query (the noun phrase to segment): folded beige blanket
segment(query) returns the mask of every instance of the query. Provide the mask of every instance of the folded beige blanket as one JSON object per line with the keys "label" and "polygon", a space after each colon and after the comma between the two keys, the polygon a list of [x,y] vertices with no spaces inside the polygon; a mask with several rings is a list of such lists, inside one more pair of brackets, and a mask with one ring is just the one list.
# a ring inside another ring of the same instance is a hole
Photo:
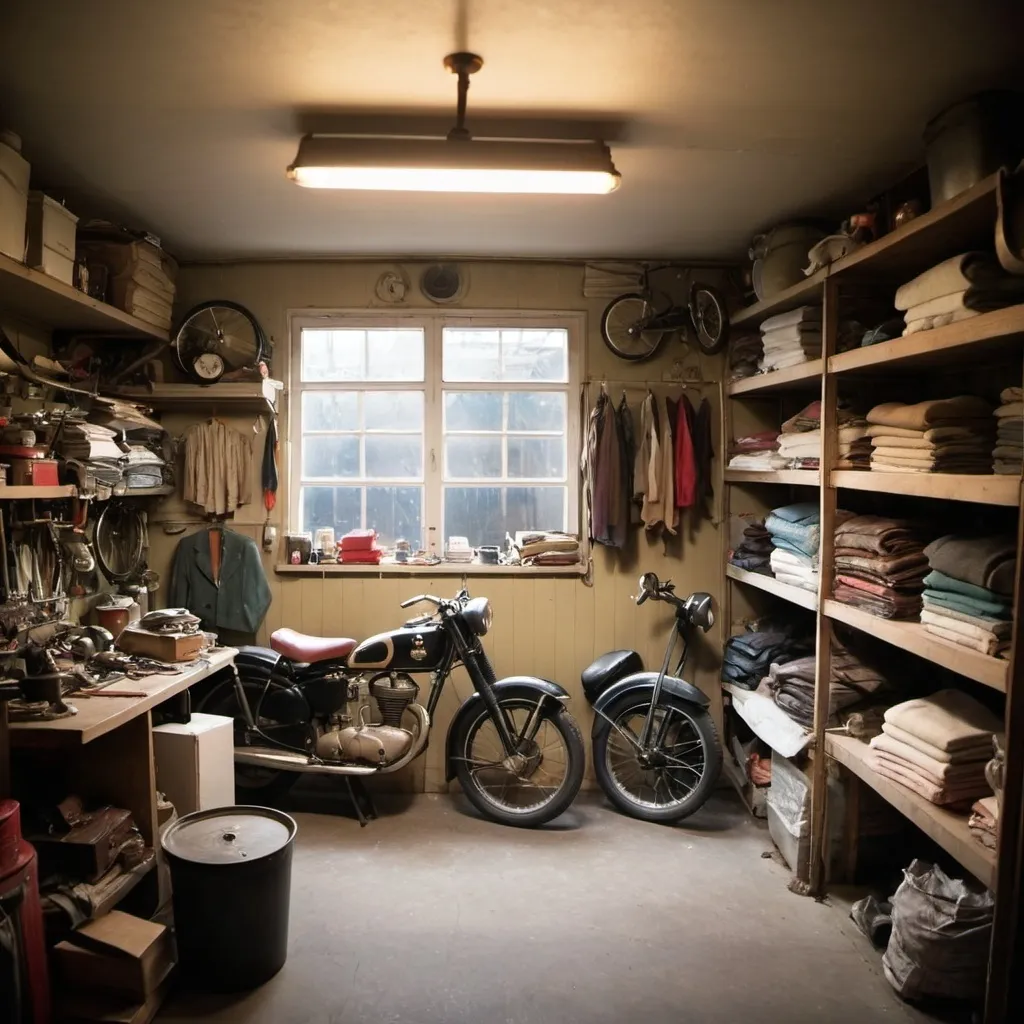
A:
{"label": "folded beige blanket", "polygon": [[929,607],[929,601],[925,597],[925,607],[934,615],[948,621],[940,623],[951,629],[950,622],[957,621],[973,625],[1002,639],[1009,639],[1012,629],[1012,622],[979,615],[975,615],[946,607],[939,608],[934,606]]}
{"label": "folded beige blanket", "polygon": [[1021,417],[1024,413],[1024,401],[1015,401],[1000,406],[995,409],[993,415],[998,419],[1002,419],[1012,417]]}
{"label": "folded beige blanket", "polygon": [[991,455],[993,442],[980,439],[975,443],[961,442],[951,442],[936,446],[931,444],[926,447],[890,447],[877,444],[878,439],[874,439],[872,454],[886,457],[910,459],[920,461],[934,460],[956,455]]}
{"label": "folded beige blanket", "polygon": [[993,637],[984,639],[968,636],[931,623],[925,623],[924,627],[926,631],[940,638],[988,656],[994,656],[1009,646],[1009,640],[1003,640]]}
{"label": "folded beige blanket", "polygon": [[937,692],[925,698],[915,698],[890,707],[885,714],[885,721],[925,741],[933,746],[951,753],[976,746],[983,742],[991,742],[991,734],[1002,729],[1002,722],[983,705],[962,690],[949,688]]}
{"label": "folded beige blanket", "polygon": [[890,723],[883,721],[883,732],[921,751],[934,759],[941,761],[955,761],[959,763],[974,761],[986,762],[991,759],[993,751],[991,740],[979,742],[976,746],[959,750],[952,754],[930,744]]}
{"label": "folded beige blanket", "polygon": [[985,780],[983,772],[970,774],[959,774],[938,778],[913,763],[880,750],[875,750],[873,755],[876,761],[894,771],[917,776],[925,782],[962,799],[965,792],[977,797],[991,792],[991,788]]}
{"label": "folded beige blanket", "polygon": [[939,297],[965,291],[970,288],[973,282],[964,272],[963,268],[971,253],[964,253],[947,259],[923,272],[897,289],[894,299],[895,308],[902,312]]}
{"label": "folded beige blanket", "polygon": [[911,429],[876,423],[867,425],[867,436],[897,436],[935,442],[963,438],[972,438],[976,436],[991,436],[992,422],[988,417],[983,419],[959,420],[954,424],[935,425],[923,430]]}
{"label": "folded beige blanket", "polygon": [[925,607],[921,613],[921,622],[943,628],[977,640],[988,640],[993,639],[1008,640],[1011,632],[1011,622],[992,619],[987,620],[990,625],[944,613]]}
{"label": "folded beige blanket", "polygon": [[864,760],[879,774],[906,787],[936,805],[965,804],[972,802],[985,792],[976,786],[969,786],[954,788],[943,786],[937,786],[918,773],[898,767],[890,760],[872,753]]}
{"label": "folded beige blanket", "polygon": [[883,732],[870,740],[870,745],[875,752],[904,762],[905,767],[915,768],[938,785],[966,780],[971,781],[983,779],[986,762],[980,761],[962,763],[944,762],[933,758],[909,744],[905,743]]}
{"label": "folded beige blanket", "polygon": [[934,399],[910,405],[897,402],[882,403],[869,411],[866,417],[869,423],[879,424],[923,431],[941,421],[968,418],[984,418],[991,415],[992,407],[978,396],[963,395],[944,399]]}
{"label": "folded beige blanket", "polygon": [[1024,387],[1010,386],[1002,390],[1000,394],[1000,398],[1003,403],[1007,403],[1024,401]]}

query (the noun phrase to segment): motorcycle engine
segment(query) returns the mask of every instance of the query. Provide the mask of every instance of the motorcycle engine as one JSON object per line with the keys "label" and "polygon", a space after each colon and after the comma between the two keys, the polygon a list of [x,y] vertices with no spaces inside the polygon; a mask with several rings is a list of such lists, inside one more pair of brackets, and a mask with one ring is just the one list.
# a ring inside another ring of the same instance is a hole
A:
{"label": "motorcycle engine", "polygon": [[[344,712],[333,716],[329,727],[317,737],[316,755],[327,761],[356,761],[379,767],[389,765],[402,758],[414,743],[414,734],[401,725],[403,714],[418,694],[418,686],[409,675],[402,673],[385,673],[372,678],[364,692],[363,686],[353,687],[357,694],[348,704]],[[374,703],[381,721],[370,721],[374,714]]]}

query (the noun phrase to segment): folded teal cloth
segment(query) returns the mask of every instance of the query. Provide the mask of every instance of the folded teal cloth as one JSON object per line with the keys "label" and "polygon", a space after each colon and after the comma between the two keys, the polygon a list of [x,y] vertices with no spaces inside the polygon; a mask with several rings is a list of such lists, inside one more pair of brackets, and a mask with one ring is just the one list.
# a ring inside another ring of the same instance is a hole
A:
{"label": "folded teal cloth", "polygon": [[939,609],[947,608],[973,615],[984,616],[1001,619],[1010,619],[1012,608],[1006,604],[979,600],[950,592],[925,589],[922,595],[924,606]]}
{"label": "folded teal cloth", "polygon": [[820,515],[818,503],[801,502],[771,510],[771,515],[788,522],[813,523],[818,523]]}
{"label": "folded teal cloth", "polygon": [[817,546],[813,551],[809,552],[803,547],[781,536],[773,536],[772,540],[773,546],[791,553],[806,561],[808,565],[816,565]]}
{"label": "folded teal cloth", "polygon": [[925,586],[930,589],[962,595],[976,600],[1002,604],[1007,602],[1007,597],[994,591],[951,577],[940,571],[933,569],[924,579]]}
{"label": "folded teal cloth", "polygon": [[814,555],[818,551],[820,535],[820,529],[817,523],[809,524],[791,522],[777,517],[773,511],[767,518],[765,522],[765,528],[771,535],[774,544],[780,539],[786,540],[799,551],[808,555]]}

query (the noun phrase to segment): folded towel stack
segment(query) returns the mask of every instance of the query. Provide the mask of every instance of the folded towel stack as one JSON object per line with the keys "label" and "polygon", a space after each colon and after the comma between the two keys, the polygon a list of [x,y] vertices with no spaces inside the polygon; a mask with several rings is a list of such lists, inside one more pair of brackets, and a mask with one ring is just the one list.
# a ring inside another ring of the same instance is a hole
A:
{"label": "folded towel stack", "polygon": [[[821,438],[821,400],[815,400],[784,422],[778,437],[778,455],[785,460],[785,468],[806,469],[818,469],[820,464]],[[870,454],[870,443],[867,437],[867,423],[848,403],[840,401],[837,408],[839,468],[857,468],[857,462],[866,467]]]}
{"label": "folded towel stack", "polygon": [[929,568],[923,541],[906,521],[871,515],[846,517],[835,527],[834,571],[835,575],[834,598],[884,618],[917,618],[921,608],[921,594],[924,578]]}
{"label": "folded towel stack", "polygon": [[733,439],[729,445],[730,459],[727,468],[760,471],[767,471],[786,468],[786,461],[778,455],[778,442],[779,432],[772,430]]}
{"label": "folded towel stack", "polygon": [[966,319],[988,311],[1024,302],[1024,278],[1006,274],[993,254],[980,252],[969,252],[951,258],[923,273],[897,290],[894,302],[895,308],[904,313],[904,336]]}
{"label": "folded towel stack", "polygon": [[748,524],[744,529],[742,539],[730,556],[729,563],[734,566],[750,571],[766,571],[769,565],[769,557],[773,549],[770,535],[766,529],[763,520],[757,520]]}
{"label": "folded towel stack", "polygon": [[968,821],[968,827],[973,838],[990,850],[995,850],[997,843],[999,814],[998,801],[994,795],[977,800],[972,806],[972,813]]}
{"label": "folded towel stack", "polygon": [[992,733],[1001,728],[999,720],[986,708],[961,690],[947,689],[925,698],[907,701],[886,710],[882,735],[871,739],[868,762],[875,771],[937,804],[969,804],[992,793],[983,769],[992,752]]}
{"label": "folded towel stack", "polygon": [[751,629],[730,638],[725,644],[721,674],[722,681],[732,683],[747,690],[755,690],[773,663],[781,664],[806,655],[814,649],[814,640],[807,632],[805,623],[793,619],[786,622],[777,622],[764,629]]}
{"label": "folded towel stack", "polygon": [[820,357],[822,341],[821,307],[803,306],[797,309],[783,313],[765,320],[761,325],[763,353],[760,363],[761,372],[791,367]]}
{"label": "folded towel stack", "polygon": [[734,381],[756,375],[759,371],[759,366],[763,353],[762,341],[760,334],[748,334],[729,339],[729,350],[730,379]]}
{"label": "folded towel stack", "polygon": [[993,451],[994,469],[997,474],[1014,475],[1021,475],[1024,464],[1024,387],[1007,387],[1000,394],[1002,404],[994,411],[997,427],[996,446]]}
{"label": "folded towel stack", "polygon": [[867,414],[868,430],[872,446],[870,469],[883,472],[992,473],[992,442],[993,430],[990,405],[976,396],[959,396],[954,398],[931,400],[910,405],[896,402],[883,403],[872,408]]}
{"label": "folded towel stack", "polygon": [[819,522],[820,518],[818,506],[814,503],[804,502],[772,509],[764,523],[774,547],[770,557],[770,567],[778,580],[817,593],[818,583],[817,558],[820,540]]}
{"label": "folded towel stack", "polygon": [[924,549],[931,571],[924,578],[923,607],[920,618],[926,630],[945,639],[988,655],[1002,655],[1008,650],[1011,630],[1013,588],[1016,572],[1016,539],[1010,535],[969,538],[946,535],[932,542]]}

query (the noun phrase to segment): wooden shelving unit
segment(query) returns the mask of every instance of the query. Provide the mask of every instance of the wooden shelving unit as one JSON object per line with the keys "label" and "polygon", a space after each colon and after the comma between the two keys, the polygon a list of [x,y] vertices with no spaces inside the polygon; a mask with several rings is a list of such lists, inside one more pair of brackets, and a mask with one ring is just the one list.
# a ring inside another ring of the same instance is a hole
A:
{"label": "wooden shelving unit", "polygon": [[1021,478],[993,474],[977,475],[932,473],[890,473],[854,470],[842,470],[829,473],[831,487],[929,498],[1014,507],[1018,505],[1021,489]]}
{"label": "wooden shelving unit", "polygon": [[817,610],[818,600],[816,593],[777,580],[774,576],[746,570],[728,564],[725,571],[728,578],[771,594],[788,602],[813,611]]}
{"label": "wooden shelving unit", "polygon": [[29,268],[7,256],[0,253],[0,308],[10,315],[52,329],[86,331],[122,336],[136,336],[167,341],[168,333],[112,306],[94,299],[44,273]]}
{"label": "wooden shelving unit", "polygon": [[[759,615],[765,605],[750,600],[754,590],[816,612],[816,717],[812,747],[818,754],[811,767],[811,865],[805,880],[813,894],[822,894],[830,884],[824,860],[828,762],[841,765],[853,785],[867,785],[952,856],[967,872],[998,892],[993,944],[992,978],[1003,977],[1010,968],[1000,952],[1011,947],[1016,923],[1001,894],[1006,886],[1011,904],[1024,867],[1024,691],[1018,615],[1008,660],[991,657],[930,634],[919,621],[890,621],[831,599],[835,514],[838,507],[865,507],[858,493],[874,495],[873,508],[884,511],[890,499],[901,515],[917,500],[922,520],[943,514],[939,502],[956,503],[962,518],[974,518],[968,506],[975,505],[982,522],[1018,510],[1018,594],[1024,582],[1022,480],[1015,476],[829,470],[836,461],[836,407],[840,386],[870,394],[875,380],[903,377],[909,382],[932,374],[936,389],[955,388],[959,367],[975,372],[990,365],[1009,368],[1004,383],[1020,383],[1024,344],[1024,304],[986,313],[950,325],[838,354],[838,324],[857,300],[870,294],[889,300],[897,287],[945,259],[971,249],[992,249],[999,177],[995,175],[774,298],[733,314],[734,327],[752,329],[772,314],[804,304],[822,306],[823,359],[732,383],[726,387],[725,440],[746,431],[748,423],[779,424],[766,401],[776,400],[792,409],[814,392],[822,404],[821,473],[723,471],[724,515],[728,521],[730,510],[756,515],[786,501],[808,500],[807,487],[817,487],[820,512],[820,594],[797,594],[772,577],[725,566],[722,613],[732,632],[742,628],[742,617],[734,614],[738,602]],[[998,855],[971,837],[965,815],[937,806],[874,771],[867,762],[868,745],[845,735],[828,732],[832,626],[839,622],[962,677],[966,690],[977,684],[988,689],[988,702],[998,708],[1004,696],[1008,781],[1001,814]],[[744,431],[729,432],[731,417],[743,412]]]}
{"label": "wooden shelving unit", "polygon": [[987,849],[972,837],[967,826],[967,817],[931,803],[907,788],[877,773],[865,761],[867,745],[849,736],[834,734],[826,734],[824,747],[826,754],[843,765],[903,814],[977,878],[988,887],[994,887],[996,860],[994,852]]}
{"label": "wooden shelving unit", "polygon": [[11,500],[34,499],[41,500],[74,497],[78,492],[74,485],[45,486],[12,485],[10,486],[0,486],[0,500]]}
{"label": "wooden shelving unit", "polygon": [[816,487],[820,486],[820,473],[815,470],[794,470],[756,471],[725,469],[724,474],[725,483],[742,484],[753,484],[766,483],[797,486]]}
{"label": "wooden shelving unit", "polygon": [[1009,664],[1006,660],[987,656],[963,646],[947,641],[928,632],[919,621],[886,620],[846,604],[827,598],[823,602],[823,614],[830,619],[847,624],[934,663],[950,669],[968,678],[1002,692],[1006,692]]}
{"label": "wooden shelving unit", "polygon": [[170,412],[201,410],[207,411],[214,407],[241,412],[265,412],[276,407],[278,396],[283,387],[282,382],[268,378],[260,381],[250,382],[223,382],[205,386],[189,383],[161,383],[143,387],[124,387],[117,392],[118,396],[149,406],[155,410]]}

